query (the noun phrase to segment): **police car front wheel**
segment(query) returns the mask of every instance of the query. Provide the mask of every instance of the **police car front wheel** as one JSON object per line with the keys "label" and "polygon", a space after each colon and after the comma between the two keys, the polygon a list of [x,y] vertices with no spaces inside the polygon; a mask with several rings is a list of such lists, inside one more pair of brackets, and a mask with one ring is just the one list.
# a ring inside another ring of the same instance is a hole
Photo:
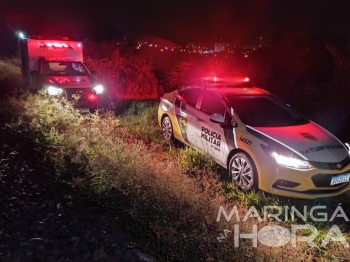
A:
{"label": "police car front wheel", "polygon": [[173,140],[173,130],[171,121],[169,117],[170,116],[164,116],[161,123],[162,127],[162,133],[165,140],[169,141]]}
{"label": "police car front wheel", "polygon": [[252,189],[257,189],[257,178],[256,169],[253,161],[247,154],[240,152],[233,155],[229,163],[229,174],[233,184],[234,184],[244,191],[248,191]]}

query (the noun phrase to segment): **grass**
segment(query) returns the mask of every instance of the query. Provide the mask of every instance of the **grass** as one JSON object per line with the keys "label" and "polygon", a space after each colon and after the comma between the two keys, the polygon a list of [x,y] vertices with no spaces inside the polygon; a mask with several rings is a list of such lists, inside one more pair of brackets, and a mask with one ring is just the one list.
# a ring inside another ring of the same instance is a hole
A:
{"label": "grass", "polygon": [[[47,156],[55,165],[58,178],[79,189],[97,196],[100,203],[110,203],[109,207],[114,207],[126,214],[136,234],[141,234],[146,239],[153,235],[153,248],[156,248],[161,256],[167,256],[171,259],[189,260],[197,258],[198,254],[195,248],[200,245],[203,249],[201,256],[207,257],[212,255],[208,251],[213,244],[217,225],[214,220],[210,222],[209,216],[214,219],[218,203],[224,200],[220,195],[219,188],[214,186],[217,181],[214,173],[209,172],[197,179],[186,176],[182,171],[180,166],[174,165],[170,168],[167,164],[154,161],[156,154],[149,153],[147,145],[141,141],[131,143],[119,134],[124,131],[120,124],[120,120],[110,113],[82,115],[64,100],[50,97],[43,94],[35,95],[26,93],[18,97],[13,97],[7,102],[15,107],[21,105],[15,112],[19,112],[20,121],[9,125],[31,136],[39,145],[44,147]],[[182,254],[177,254],[180,247],[186,252]],[[214,229],[213,235],[205,235]],[[212,198],[213,202],[207,203],[208,198]]]}
{"label": "grass", "polygon": [[21,77],[19,65],[20,63],[19,59],[15,58],[3,58],[1,59],[0,60],[0,98],[3,98],[12,93],[14,89],[23,87],[23,83]]}
{"label": "grass", "polygon": [[[216,221],[220,205],[229,211],[236,206],[242,218],[252,205],[262,216],[264,206],[294,206],[300,211],[305,204],[309,211],[313,205],[326,205],[330,214],[337,206],[339,202],[343,203],[345,212],[349,213],[349,205],[346,196],[330,199],[310,201],[277,197],[259,192],[243,193],[222,177],[225,171],[201,153],[184,146],[178,146],[161,140],[161,135],[157,121],[157,104],[150,102],[135,102],[122,114],[117,117],[111,112],[97,112],[93,114],[82,115],[68,102],[42,94],[21,93],[0,102],[0,122],[6,122],[8,127],[12,128],[31,138],[55,167],[57,179],[75,189],[77,199],[82,207],[92,202],[98,203],[111,211],[117,221],[140,238],[139,245],[156,251],[158,261],[293,261],[297,259],[307,261],[347,261],[350,249],[332,241],[326,248],[319,247],[332,224],[328,222],[313,223],[308,219],[307,223],[314,225],[321,232],[316,241],[318,248],[312,248],[306,243],[298,242],[296,249],[289,244],[282,247],[270,247],[259,244],[257,248],[253,248],[250,239],[240,239],[239,248],[234,247],[234,241],[232,232],[221,243],[216,238],[226,230],[234,231],[234,224],[240,225],[240,232],[252,232],[252,225],[257,224],[259,229],[271,225],[278,225],[288,228],[293,224],[291,220],[277,222],[272,219],[260,222],[254,217],[248,218],[246,222]],[[348,225],[339,218],[334,223],[341,226],[342,233],[348,231]],[[309,231],[299,231],[299,235],[308,235]],[[305,224],[301,219],[297,218],[296,223]]]}

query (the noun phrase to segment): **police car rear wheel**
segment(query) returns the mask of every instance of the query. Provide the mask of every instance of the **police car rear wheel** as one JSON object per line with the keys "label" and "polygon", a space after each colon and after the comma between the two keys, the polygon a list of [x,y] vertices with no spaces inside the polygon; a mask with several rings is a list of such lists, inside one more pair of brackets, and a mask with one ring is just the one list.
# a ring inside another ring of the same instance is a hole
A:
{"label": "police car rear wheel", "polygon": [[168,141],[173,140],[173,130],[171,121],[169,117],[167,116],[165,116],[162,120],[162,132],[164,139]]}
{"label": "police car rear wheel", "polygon": [[239,152],[241,153],[236,153],[231,159],[229,165],[229,174],[233,184],[234,184],[244,191],[250,191],[248,190],[256,189],[257,182],[256,175],[256,169],[253,160],[251,160],[245,153]]}

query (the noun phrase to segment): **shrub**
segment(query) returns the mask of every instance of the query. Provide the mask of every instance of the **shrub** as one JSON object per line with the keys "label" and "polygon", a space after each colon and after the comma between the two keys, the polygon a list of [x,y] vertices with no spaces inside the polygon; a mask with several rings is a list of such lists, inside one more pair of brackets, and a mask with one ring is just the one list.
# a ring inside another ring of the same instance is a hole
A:
{"label": "shrub", "polygon": [[108,94],[112,100],[119,99],[151,99],[157,98],[163,94],[163,88],[159,85],[154,73],[154,65],[149,60],[143,59],[132,52],[132,50],[115,42],[104,42],[100,43],[87,43],[86,57],[85,60],[87,65],[97,71],[98,75],[98,79],[108,87]]}
{"label": "shrub", "polygon": [[[144,245],[156,250],[159,261],[282,261],[298,259],[302,260],[340,260],[349,257],[349,251],[336,243],[331,243],[328,249],[315,248],[311,249],[306,243],[294,249],[290,247],[273,248],[259,245],[257,249],[251,246],[251,240],[241,241],[239,248],[234,248],[233,233],[222,242],[218,242],[217,237],[223,234],[224,230],[232,229],[232,222],[216,223],[216,217],[221,204],[228,212],[233,205],[237,206],[241,214],[245,214],[249,205],[263,206],[268,205],[283,205],[290,202],[283,202],[279,199],[258,193],[244,194],[230,184],[223,187],[215,171],[216,165],[200,153],[185,147],[176,148],[154,146],[156,135],[146,136],[157,131],[156,108],[152,103],[134,103],[122,117],[116,117],[110,112],[97,112],[93,114],[82,115],[66,100],[48,96],[42,93],[34,95],[27,92],[10,97],[2,102],[0,109],[0,115],[10,126],[31,137],[54,164],[59,179],[66,182],[77,190],[78,197],[94,200],[113,211],[113,215],[127,219],[123,222],[132,231],[144,240]],[[244,223],[239,223],[241,232],[251,232],[251,225],[258,223],[260,228],[266,225],[271,225],[271,221],[259,223],[254,218]],[[328,224],[322,224],[321,229],[327,228]],[[336,202],[346,202],[345,197]],[[301,201],[295,205],[302,205],[306,202]],[[278,225],[288,225],[289,221]],[[168,156],[169,148],[173,151]]]}
{"label": "shrub", "polygon": [[0,98],[6,97],[8,95],[15,91],[15,89],[22,88],[23,84],[21,77],[19,65],[19,59],[11,58],[2,58],[4,59],[0,59]]}

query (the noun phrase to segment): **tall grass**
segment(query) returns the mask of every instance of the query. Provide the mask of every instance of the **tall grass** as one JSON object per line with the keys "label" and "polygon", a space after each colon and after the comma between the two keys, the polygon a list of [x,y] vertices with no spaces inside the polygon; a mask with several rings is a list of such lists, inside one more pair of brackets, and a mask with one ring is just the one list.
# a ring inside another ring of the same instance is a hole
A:
{"label": "tall grass", "polygon": [[[312,261],[344,261],[350,256],[349,249],[344,248],[338,243],[331,243],[325,248],[312,248],[306,243],[300,243],[295,249],[289,245],[278,247],[270,247],[259,244],[257,248],[252,247],[251,239],[241,240],[239,248],[235,247],[232,232],[220,243],[217,238],[229,230],[233,231],[233,225],[238,223],[241,232],[252,232],[252,227],[255,223],[261,228],[267,225],[273,225],[277,222],[270,220],[261,222],[254,218],[250,218],[245,222],[229,221],[216,221],[220,205],[224,207],[229,213],[233,206],[237,206],[239,213],[244,216],[250,206],[255,206],[260,214],[264,205],[274,205],[278,206],[299,204],[293,201],[253,192],[246,195],[230,184],[223,183],[217,175],[221,170],[211,161],[201,154],[191,149],[158,142],[160,134],[156,119],[156,104],[135,103],[121,117],[116,117],[110,112],[97,112],[93,114],[81,115],[73,106],[65,100],[41,94],[22,93],[1,102],[0,109],[0,117],[10,127],[32,138],[55,166],[58,179],[76,189],[77,197],[89,201],[95,201],[109,209],[118,221],[139,237],[143,247],[155,250],[159,261],[293,261],[297,260]],[[291,221],[284,221],[276,224],[288,227]],[[327,229],[327,225],[322,224],[320,228]],[[320,244],[321,237],[316,244]],[[300,201],[299,205],[306,204]],[[323,237],[326,231],[322,231]]]}
{"label": "tall grass", "polygon": [[20,69],[19,64],[20,66],[20,60],[16,58],[0,58],[0,98],[2,98],[10,94],[16,89],[21,88],[23,87],[23,83],[21,77]]}
{"label": "tall grass", "polygon": [[[43,94],[35,95],[27,93],[18,97],[12,97],[7,103],[19,109],[12,111],[18,113],[21,120],[12,126],[20,130],[27,130],[34,140],[46,149],[46,156],[52,160],[56,168],[58,177],[73,186],[95,194],[100,197],[101,202],[108,201],[110,207],[114,206],[129,218],[134,229],[140,234],[153,234],[152,245],[163,259],[187,261],[201,258],[205,259],[216,256],[211,251],[216,243],[215,238],[219,225],[215,222],[218,207],[224,200],[214,173],[209,172],[200,178],[194,179],[183,174],[181,167],[171,163],[164,163],[153,160],[157,154],[148,152],[147,146],[141,141],[131,143],[120,134],[124,132],[120,124],[120,119],[116,118],[111,113],[82,115],[64,100],[47,96]],[[202,250],[196,250],[200,246]]]}

